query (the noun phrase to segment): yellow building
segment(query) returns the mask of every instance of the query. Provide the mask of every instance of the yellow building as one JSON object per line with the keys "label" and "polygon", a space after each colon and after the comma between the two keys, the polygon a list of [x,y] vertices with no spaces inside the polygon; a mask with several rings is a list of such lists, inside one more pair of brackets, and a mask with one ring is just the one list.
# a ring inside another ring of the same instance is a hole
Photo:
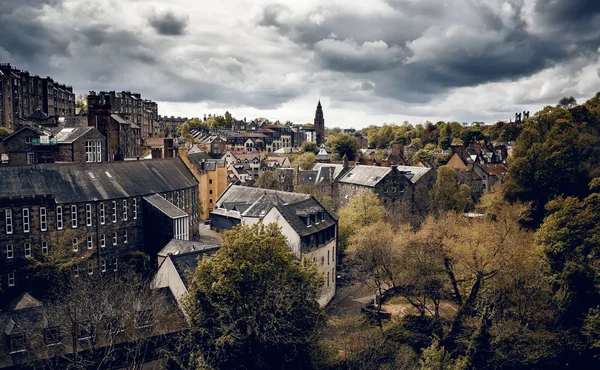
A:
{"label": "yellow building", "polygon": [[181,146],[178,151],[180,157],[199,183],[198,192],[200,204],[200,218],[204,220],[208,219],[211,211],[214,209],[214,203],[227,188],[228,184],[227,173],[227,167],[225,161],[212,159],[204,152],[200,152],[189,154],[187,149]]}

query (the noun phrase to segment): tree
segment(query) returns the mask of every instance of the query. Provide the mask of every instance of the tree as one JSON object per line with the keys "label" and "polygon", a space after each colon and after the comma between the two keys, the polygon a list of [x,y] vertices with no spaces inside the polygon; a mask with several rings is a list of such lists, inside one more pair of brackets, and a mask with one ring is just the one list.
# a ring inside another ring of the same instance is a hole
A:
{"label": "tree", "polygon": [[596,261],[600,253],[600,193],[594,193],[582,200],[573,197],[563,198],[558,198],[550,202],[547,207],[549,214],[536,234],[536,240],[542,248],[547,259],[553,276],[555,280],[554,291],[554,298],[558,305],[560,316],[568,326],[579,326],[588,310],[600,305],[600,295],[597,287],[600,282],[598,278],[600,271]]}
{"label": "tree", "polygon": [[507,199],[532,202],[532,215],[534,225],[539,225],[544,217],[545,205],[556,196],[568,196],[585,197],[590,193],[587,186],[593,177],[598,176],[598,167],[600,163],[600,130],[598,124],[599,120],[587,107],[593,108],[593,102],[587,102],[586,106],[573,108],[571,112],[559,107],[547,107],[537,113],[523,124],[523,129],[513,149],[505,186]]}
{"label": "tree", "polygon": [[348,204],[339,211],[339,225],[338,242],[339,246],[338,251],[338,256],[342,257],[344,248],[348,245],[351,237],[363,227],[383,220],[385,214],[385,210],[376,194],[369,191],[362,191],[355,195]]}
{"label": "tree", "polygon": [[76,108],[77,108],[81,109],[83,114],[87,114],[88,110],[87,101],[87,94],[81,94],[77,96],[76,101]]}
{"label": "tree", "polygon": [[232,127],[233,125],[233,118],[230,112],[228,111],[226,111],[224,115],[224,118],[226,127]]}
{"label": "tree", "polygon": [[301,146],[301,152],[306,153],[312,153],[317,154],[319,151],[319,149],[316,143],[312,142],[303,142]]}
{"label": "tree", "polygon": [[558,107],[560,107],[564,109],[571,109],[578,105],[575,98],[571,96],[572,97],[564,97],[561,99],[560,99],[558,103]]}
{"label": "tree", "polygon": [[313,153],[309,152],[305,152],[305,153],[298,155],[294,160],[291,165],[293,167],[299,167],[304,170],[308,170],[311,169],[316,161],[316,155]]}
{"label": "tree", "polygon": [[472,203],[470,189],[466,184],[459,185],[456,170],[449,166],[442,166],[438,168],[436,182],[433,189],[434,201],[437,210],[441,212],[449,211],[462,212]]}
{"label": "tree", "polygon": [[345,155],[348,160],[354,160],[356,155],[356,151],[361,147],[357,138],[348,134],[341,133],[327,137],[327,144],[338,157],[342,159]]}
{"label": "tree", "polygon": [[40,361],[43,368],[58,369],[70,368],[81,369],[115,368],[125,365],[129,368],[138,368],[150,358],[155,358],[157,349],[164,344],[164,335],[181,330],[185,324],[183,318],[158,290],[151,289],[148,283],[134,273],[109,276],[88,275],[87,272],[78,278],[65,280],[54,288],[51,298],[42,308],[44,319],[40,324],[49,323],[54,327],[56,344],[47,348],[47,339],[42,329],[35,330],[29,338],[31,344],[36,343],[42,353],[49,352],[53,355]]}
{"label": "tree", "polygon": [[7,137],[13,133],[13,131],[9,129],[4,127],[0,127],[0,139],[3,139]]}
{"label": "tree", "polygon": [[297,260],[287,245],[286,239],[276,224],[256,224],[250,227],[242,225],[224,233],[224,244],[211,260],[201,260],[191,279],[189,293],[186,297],[184,307],[189,322],[190,348],[186,355],[193,368],[201,361],[216,369],[242,368],[253,369],[306,368],[310,362],[310,353],[315,341],[315,336],[326,320],[316,299],[322,284],[323,279],[312,262],[307,261],[306,265]]}

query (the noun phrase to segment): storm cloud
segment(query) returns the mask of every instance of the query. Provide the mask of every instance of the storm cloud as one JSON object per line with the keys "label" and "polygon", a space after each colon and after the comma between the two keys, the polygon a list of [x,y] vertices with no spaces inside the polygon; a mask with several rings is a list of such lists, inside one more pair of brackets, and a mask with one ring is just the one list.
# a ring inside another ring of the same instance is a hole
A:
{"label": "storm cloud", "polygon": [[140,91],[144,97],[162,102],[159,109],[166,114],[201,114],[204,109],[227,109],[236,112],[309,122],[317,99],[321,98],[330,120],[338,117],[341,126],[372,124],[382,120],[454,119],[464,121],[490,121],[511,117],[514,111],[534,110],[567,95],[580,99],[594,95],[599,85],[600,3],[586,0],[376,0],[350,3],[341,0],[296,2],[272,0],[242,1],[224,0],[217,6],[191,0],[175,0],[166,5],[162,1],[20,0],[0,1],[0,58],[34,74],[49,75],[74,86],[77,93],[103,89]]}

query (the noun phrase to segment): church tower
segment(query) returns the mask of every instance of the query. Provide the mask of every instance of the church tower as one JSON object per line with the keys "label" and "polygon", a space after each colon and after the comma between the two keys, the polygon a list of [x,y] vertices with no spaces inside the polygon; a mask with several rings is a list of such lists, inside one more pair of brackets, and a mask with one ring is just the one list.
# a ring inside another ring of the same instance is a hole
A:
{"label": "church tower", "polygon": [[316,142],[319,147],[322,144],[324,144],[325,138],[325,125],[322,108],[321,104],[319,99],[319,101],[316,110],[314,122],[315,132],[316,130]]}

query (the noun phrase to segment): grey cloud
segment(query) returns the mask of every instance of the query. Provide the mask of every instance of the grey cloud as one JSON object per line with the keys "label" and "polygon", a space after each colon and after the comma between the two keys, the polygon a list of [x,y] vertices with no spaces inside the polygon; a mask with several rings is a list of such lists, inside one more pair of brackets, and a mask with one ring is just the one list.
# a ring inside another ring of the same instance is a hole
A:
{"label": "grey cloud", "polygon": [[182,35],[185,33],[189,20],[187,16],[177,15],[171,11],[167,11],[163,13],[154,13],[150,16],[148,20],[150,24],[156,31],[158,33],[162,35],[173,36],[177,36]]}

